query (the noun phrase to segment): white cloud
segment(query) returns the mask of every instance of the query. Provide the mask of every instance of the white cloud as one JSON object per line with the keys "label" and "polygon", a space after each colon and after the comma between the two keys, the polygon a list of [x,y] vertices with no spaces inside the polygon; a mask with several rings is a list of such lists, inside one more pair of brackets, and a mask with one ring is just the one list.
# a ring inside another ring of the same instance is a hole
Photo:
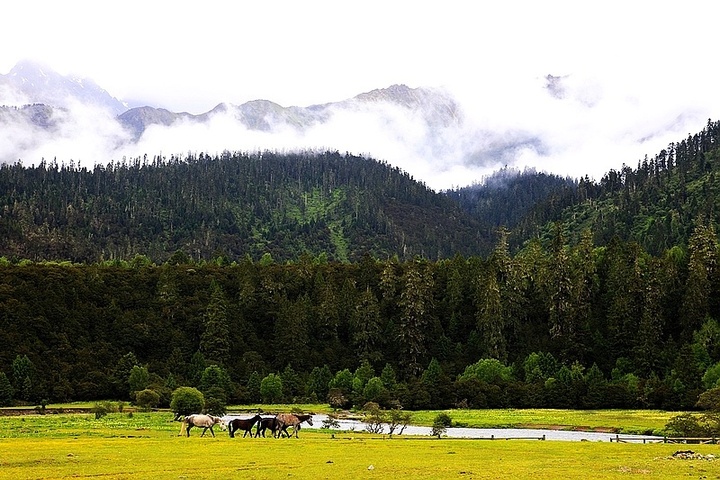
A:
{"label": "white cloud", "polygon": [[[683,3],[609,0],[597,5],[568,0],[487,2],[441,1],[418,2],[369,0],[353,5],[326,0],[249,2],[209,0],[200,5],[180,5],[176,2],[129,0],[99,4],[89,0],[48,1],[34,0],[7,5],[3,15],[9,20],[0,33],[0,72],[6,72],[19,60],[27,57],[44,61],[62,73],[92,78],[114,96],[179,111],[203,113],[222,101],[237,104],[265,98],[285,106],[332,102],[396,83],[447,88],[456,95],[466,114],[463,129],[430,130],[415,118],[386,110],[379,125],[373,112],[338,113],[332,123],[301,133],[288,129],[278,136],[244,129],[229,118],[215,118],[210,126],[180,124],[177,129],[151,128],[142,139],[137,153],[200,151],[204,150],[325,147],[370,154],[403,168],[435,188],[467,184],[505,163],[527,164],[559,174],[600,176],[609,169],[631,164],[700,129],[709,118],[720,119],[720,97],[715,93],[720,75],[711,58],[719,6],[703,0],[689,0]],[[114,126],[100,127],[91,120],[64,131],[42,154],[96,157],[104,141],[113,146],[119,134]],[[0,137],[16,144],[7,151],[42,143],[43,135],[26,131],[10,136],[5,130]],[[565,98],[553,98],[543,88],[547,73],[563,77]],[[34,158],[42,151],[26,150]],[[130,154],[126,149],[108,155]]]}

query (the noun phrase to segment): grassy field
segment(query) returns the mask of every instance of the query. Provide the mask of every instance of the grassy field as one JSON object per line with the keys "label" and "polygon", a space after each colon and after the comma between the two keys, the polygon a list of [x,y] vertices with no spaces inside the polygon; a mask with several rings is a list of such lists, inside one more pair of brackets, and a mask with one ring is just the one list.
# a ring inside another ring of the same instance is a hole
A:
{"label": "grassy field", "polygon": [[98,420],[90,414],[23,415],[3,417],[3,426],[0,430],[0,479],[59,479],[99,477],[125,479],[239,478],[258,479],[292,478],[296,479],[349,478],[436,479],[440,478],[479,479],[533,478],[537,479],[720,478],[720,461],[671,459],[672,454],[679,449],[691,449],[704,455],[720,455],[720,445],[700,445],[638,444],[515,440],[507,441],[440,439],[401,436],[391,439],[355,432],[333,432],[303,428],[298,439],[248,438],[229,438],[226,432],[217,431],[217,437],[201,437],[195,430],[190,438],[178,436],[179,426],[169,413],[113,413]]}
{"label": "grassy field", "polygon": [[[670,418],[681,413],[656,410],[574,410],[552,409],[455,409],[443,411],[451,417],[454,426],[484,428],[547,428],[608,431],[615,433],[632,434],[648,434],[663,435],[663,429]],[[325,414],[334,413],[328,404],[254,404],[250,405],[233,405],[228,407],[228,412],[262,412],[273,413],[298,411]],[[439,411],[412,411],[412,424],[430,427]],[[46,406],[50,410],[62,409],[70,412],[77,409],[89,409],[93,407],[93,403],[73,403],[69,404],[53,404]],[[361,418],[362,414],[358,412],[344,412],[341,414],[354,418]],[[125,406],[125,410],[131,410],[130,406]]]}
{"label": "grassy field", "polygon": [[[484,428],[551,428],[573,430],[591,430],[630,434],[652,434],[661,435],[668,420],[679,413],[654,410],[571,410],[549,409],[492,409],[484,410],[454,409],[445,411],[453,421],[453,426]],[[413,411],[413,423],[430,426],[438,411]]]}

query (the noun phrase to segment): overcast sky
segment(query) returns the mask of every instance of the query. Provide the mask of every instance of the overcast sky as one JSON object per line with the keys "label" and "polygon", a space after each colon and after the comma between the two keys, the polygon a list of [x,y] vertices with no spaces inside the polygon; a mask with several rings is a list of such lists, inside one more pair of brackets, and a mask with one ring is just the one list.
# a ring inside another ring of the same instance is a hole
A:
{"label": "overcast sky", "polygon": [[[669,143],[701,130],[708,118],[720,119],[719,69],[717,65],[717,25],[720,3],[709,1],[658,2],[654,1],[405,1],[219,1],[187,2],[151,0],[89,1],[25,0],[4,5],[0,44],[0,73],[7,73],[19,59],[39,60],[61,73],[91,78],[121,100],[199,114],[224,101],[236,104],[264,98],[286,106],[305,106],[342,100],[367,91],[400,83],[413,87],[445,87],[456,95],[475,131],[524,132],[543,141],[543,151],[519,151],[515,162],[559,173],[599,177],[610,168],[619,168],[623,162],[634,166],[644,154],[652,156]],[[415,158],[414,164],[397,162],[440,189],[467,179],[482,170],[435,165],[437,159]],[[549,74],[567,78],[564,101],[548,99],[543,80]],[[380,150],[376,156],[389,156],[393,149]]]}

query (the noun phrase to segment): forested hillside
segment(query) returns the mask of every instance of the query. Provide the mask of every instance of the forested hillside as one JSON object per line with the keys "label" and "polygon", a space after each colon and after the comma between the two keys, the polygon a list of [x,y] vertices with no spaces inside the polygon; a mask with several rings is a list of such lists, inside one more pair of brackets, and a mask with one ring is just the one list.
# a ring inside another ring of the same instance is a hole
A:
{"label": "forested hillside", "polygon": [[3,165],[0,171],[0,255],[11,259],[68,260],[75,262],[93,262],[117,259],[128,260],[139,254],[161,263],[178,251],[197,261],[221,258],[232,261],[248,255],[255,260],[268,253],[276,260],[297,259],[301,254],[321,255],[340,261],[356,260],[366,253],[381,258],[397,255],[403,259],[419,255],[432,259],[487,251],[491,243],[492,229],[484,228],[444,195],[436,194],[398,169],[371,159],[335,153],[277,154],[271,153],[245,154],[227,152],[219,156],[190,155],[185,158],[142,158],[92,167],[42,162],[39,166]]}
{"label": "forested hillside", "polygon": [[[599,183],[542,177],[537,191],[523,192],[539,201],[494,218],[515,228],[499,228],[489,248],[484,222],[471,221],[448,196],[433,193],[398,170],[372,160],[340,154],[194,156],[162,162],[142,159],[88,170],[75,166],[1,167],[3,256],[0,261],[0,402],[132,398],[137,389],[152,388],[165,402],[176,385],[197,385],[208,397],[233,402],[319,400],[345,407],[371,401],[408,408],[481,407],[609,407],[694,408],[702,392],[720,393],[720,268],[716,230],[720,124],[709,122],[706,129],[632,168],[609,172]],[[487,218],[497,201],[479,196],[475,211]],[[516,185],[529,185],[539,176],[518,177]],[[512,248],[512,236],[524,239]]]}
{"label": "forested hillside", "polygon": [[[493,226],[494,228],[503,227],[512,231],[530,224],[537,228],[549,221],[557,220],[564,209],[576,200],[578,185],[584,185],[585,179],[579,181],[569,178],[543,172],[538,172],[534,169],[519,170],[506,167],[485,178],[480,183],[444,192],[448,197],[458,202],[461,208],[469,213],[483,224]],[[510,245],[516,250],[530,235],[524,234],[510,236]]]}
{"label": "forested hillside", "polygon": [[702,131],[670,145],[655,155],[638,161],[636,169],[624,164],[619,170],[611,170],[597,182],[586,177],[575,180],[532,170],[520,172],[506,168],[495,173],[479,184],[446,192],[481,223],[495,227],[504,226],[511,231],[509,242],[515,251],[531,238],[550,239],[555,223],[560,222],[570,243],[577,244],[585,231],[591,231],[595,245],[607,245],[613,238],[636,242],[649,252],[658,255],[675,246],[687,246],[696,221],[701,217],[715,226],[720,223],[720,150],[720,122],[709,121]]}
{"label": "forested hillside", "polygon": [[[676,246],[687,246],[697,221],[719,226],[720,219],[720,122],[708,121],[706,127],[700,132],[670,145],[652,157],[645,157],[634,169],[624,164],[620,170],[611,170],[598,182],[580,181],[574,195],[560,194],[550,198],[557,204],[564,204],[565,208],[553,220],[561,222],[570,242],[577,242],[584,231],[591,231],[596,245],[606,245],[614,238],[637,243],[650,253],[658,255]],[[548,239],[552,229],[542,212],[553,210],[548,204],[536,205],[535,212],[516,228],[516,238],[526,238],[539,235]]]}

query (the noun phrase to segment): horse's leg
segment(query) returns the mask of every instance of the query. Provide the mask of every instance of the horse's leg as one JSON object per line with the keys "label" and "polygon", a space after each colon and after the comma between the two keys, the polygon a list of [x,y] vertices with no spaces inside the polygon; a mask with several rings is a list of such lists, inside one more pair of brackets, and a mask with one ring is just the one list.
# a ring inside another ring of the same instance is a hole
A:
{"label": "horse's leg", "polygon": [[192,424],[188,424],[186,428],[186,433],[188,438],[190,435],[190,431],[193,425]]}
{"label": "horse's leg", "polygon": [[212,425],[208,427],[210,430],[213,437],[215,437],[213,429],[213,426]]}

